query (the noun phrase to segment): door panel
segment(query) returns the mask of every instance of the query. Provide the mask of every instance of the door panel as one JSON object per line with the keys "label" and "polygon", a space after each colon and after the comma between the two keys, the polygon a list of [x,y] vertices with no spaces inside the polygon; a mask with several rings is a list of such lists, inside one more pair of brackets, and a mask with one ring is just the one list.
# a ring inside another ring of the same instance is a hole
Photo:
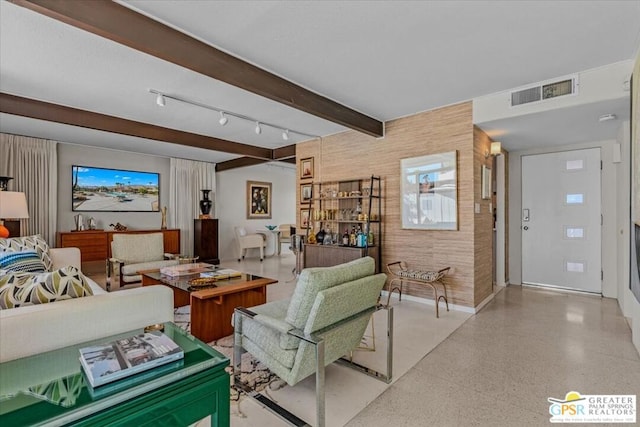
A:
{"label": "door panel", "polygon": [[601,209],[600,148],[527,156],[522,156],[522,281],[526,284],[545,285],[601,293]]}

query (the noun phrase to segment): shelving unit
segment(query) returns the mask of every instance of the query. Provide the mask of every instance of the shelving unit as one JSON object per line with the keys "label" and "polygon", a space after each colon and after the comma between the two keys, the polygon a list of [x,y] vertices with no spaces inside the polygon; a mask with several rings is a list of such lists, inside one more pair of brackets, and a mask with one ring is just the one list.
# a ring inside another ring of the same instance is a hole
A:
{"label": "shelving unit", "polygon": [[[368,178],[337,181],[330,181],[312,183],[312,196],[307,206],[310,228],[306,230],[306,236],[304,248],[304,267],[331,266],[366,256],[372,256],[376,261],[376,271],[380,271],[381,262],[382,222],[382,197],[381,178],[373,175]],[[349,245],[343,245],[343,238],[344,230],[351,231],[358,228],[365,234],[364,242],[360,241],[360,246],[351,241]],[[314,244],[310,234],[323,236],[321,232],[330,233],[331,237],[326,242],[321,241]]]}

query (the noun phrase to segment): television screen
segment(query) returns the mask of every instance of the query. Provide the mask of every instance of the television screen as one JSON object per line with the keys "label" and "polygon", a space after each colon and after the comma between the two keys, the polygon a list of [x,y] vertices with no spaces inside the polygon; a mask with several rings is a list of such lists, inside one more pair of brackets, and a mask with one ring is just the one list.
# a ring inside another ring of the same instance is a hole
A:
{"label": "television screen", "polygon": [[159,174],[155,173],[101,168],[75,165],[72,168],[72,211],[103,211],[154,212],[159,211]]}

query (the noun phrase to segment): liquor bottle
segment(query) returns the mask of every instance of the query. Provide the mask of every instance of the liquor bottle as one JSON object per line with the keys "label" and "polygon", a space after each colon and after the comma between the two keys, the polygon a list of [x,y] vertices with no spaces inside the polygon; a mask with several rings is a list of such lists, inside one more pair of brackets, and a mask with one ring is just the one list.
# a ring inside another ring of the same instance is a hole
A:
{"label": "liquor bottle", "polygon": [[342,243],[344,246],[348,246],[349,244],[349,236],[348,229],[346,228],[344,233],[342,237]]}
{"label": "liquor bottle", "polygon": [[353,226],[349,238],[349,245],[352,246],[356,246],[356,237],[355,226]]}

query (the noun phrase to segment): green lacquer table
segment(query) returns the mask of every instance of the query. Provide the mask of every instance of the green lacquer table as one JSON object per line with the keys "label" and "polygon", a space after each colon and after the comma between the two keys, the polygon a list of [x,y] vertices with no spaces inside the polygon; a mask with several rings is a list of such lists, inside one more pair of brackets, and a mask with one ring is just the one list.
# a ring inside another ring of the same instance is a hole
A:
{"label": "green lacquer table", "polygon": [[230,378],[225,369],[230,363],[227,358],[207,345],[171,323],[166,323],[164,332],[184,350],[184,360],[155,368],[97,388],[92,388],[85,378],[80,365],[78,349],[89,345],[102,343],[140,333],[141,329],[0,364],[0,425],[4,427],[15,426],[59,426],[63,425],[82,426],[187,426],[210,415],[212,426],[230,426],[230,405],[229,400]]}

